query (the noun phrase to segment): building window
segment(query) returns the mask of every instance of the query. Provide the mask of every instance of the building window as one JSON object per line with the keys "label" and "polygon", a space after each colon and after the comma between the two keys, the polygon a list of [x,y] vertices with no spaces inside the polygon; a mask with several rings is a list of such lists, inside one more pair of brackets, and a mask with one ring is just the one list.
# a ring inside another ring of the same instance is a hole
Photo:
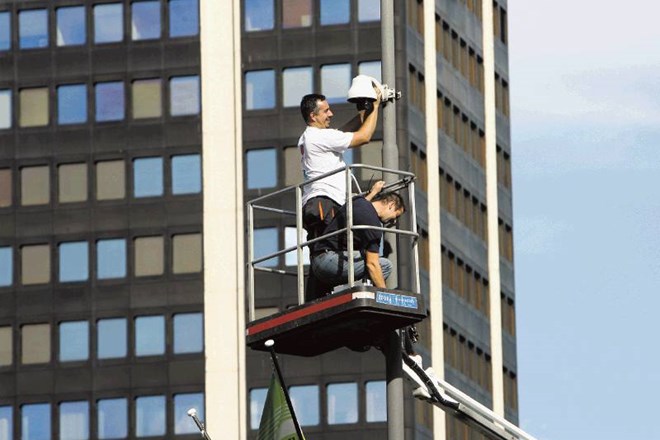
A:
{"label": "building window", "polygon": [[[254,230],[254,259],[269,255],[278,251],[278,239],[277,228],[258,228]],[[277,266],[279,259],[277,256],[257,264],[260,266]]]}
{"label": "building window", "polygon": [[126,256],[127,254],[126,239],[103,239],[97,241],[97,264],[96,273],[98,279],[114,279],[126,277],[127,268]]}
{"label": "building window", "polygon": [[245,0],[245,32],[271,30],[274,26],[274,0]]}
{"label": "building window", "polygon": [[123,41],[124,32],[123,25],[123,5],[120,3],[110,3],[106,4],[98,4],[93,7],[94,23],[94,43],[110,43]]}
{"label": "building window", "polygon": [[187,155],[181,155],[173,156],[171,164],[172,168],[172,194],[176,195],[193,194],[197,194],[201,192],[201,158],[199,154],[191,154]]}
{"label": "building window", "polygon": [[51,357],[50,334],[50,324],[30,324],[21,326],[21,364],[33,364],[46,363],[50,362]]}
{"label": "building window", "polygon": [[358,19],[360,22],[379,21],[380,19],[380,0],[358,0]]}
{"label": "building window", "polygon": [[289,390],[292,403],[301,426],[314,426],[319,424],[320,420],[319,391],[318,385],[305,385],[301,386],[291,386]]}
{"label": "building window", "polygon": [[150,118],[159,117],[162,115],[161,79],[157,78],[152,79],[136,80],[132,82],[132,115],[134,119]]}
{"label": "building window", "polygon": [[0,247],[0,287],[12,286],[13,282],[13,252],[12,247]]}
{"label": "building window", "polygon": [[190,393],[186,394],[178,394],[174,396],[174,434],[193,434],[198,433],[197,427],[191,418],[187,414],[188,410],[193,408],[197,411],[198,417],[202,420],[204,420],[204,397],[203,393]]}
{"label": "building window", "polygon": [[132,40],[138,40],[159,39],[161,36],[161,24],[160,1],[141,1],[131,3],[131,18]]}
{"label": "building window", "polygon": [[170,114],[174,116],[195,115],[200,113],[200,89],[199,76],[193,75],[191,76],[172,77],[170,80]]}
{"label": "building window", "polygon": [[127,322],[125,318],[109,318],[107,319],[99,319],[97,322],[97,357],[101,359],[124,358],[127,354]]}
{"label": "building window", "polygon": [[89,357],[89,326],[87,321],[71,321],[69,322],[61,322],[59,325],[59,361],[63,362],[87,360]]}
{"label": "building window", "polygon": [[96,162],[96,198],[99,200],[110,200],[123,199],[126,193],[125,186],[125,168],[123,159],[113,161]]}
{"label": "building window", "polygon": [[[291,247],[297,245],[297,240],[296,227],[285,227],[285,248]],[[285,254],[285,264],[288,266],[292,266],[297,265],[297,251],[291,251]],[[309,247],[303,247],[303,264],[308,265],[310,264]],[[303,228],[302,238],[302,242],[307,241],[307,233]]]}
{"label": "building window", "polygon": [[64,46],[83,45],[86,41],[86,31],[85,6],[73,6],[71,7],[62,7],[56,9],[57,34],[57,46]]}
{"label": "building window", "polygon": [[256,388],[250,390],[249,396],[250,402],[250,428],[254,430],[259,429],[260,422],[265,404],[268,388]]}
{"label": "building window", "polygon": [[312,23],[312,12],[311,0],[282,0],[282,11],[283,15],[282,20],[282,27],[286,28],[310,27]]}
{"label": "building window", "polygon": [[169,35],[174,38],[192,36],[198,35],[199,31],[199,9],[198,0],[169,0]]}
{"label": "building window", "polygon": [[61,402],[59,405],[59,440],[85,440],[89,438],[89,403],[86,401],[75,401],[73,402]]}
{"label": "building window", "polygon": [[34,404],[26,404],[21,406],[21,432],[22,430],[21,440],[51,440],[51,411],[50,404],[46,403],[36,403]]}
{"label": "building window", "polygon": [[246,152],[247,158],[247,189],[271,188],[277,186],[277,156],[275,148],[266,148],[264,149],[250,150]]}
{"label": "building window", "polygon": [[26,206],[49,204],[50,198],[50,191],[49,166],[35,166],[33,167],[25,167],[20,170],[21,176],[21,205]]}
{"label": "building window", "polygon": [[288,186],[298,184],[303,181],[303,177],[301,165],[301,155],[298,146],[284,148],[284,156],[285,160],[284,169],[285,174],[284,178],[285,180],[284,184]]}
{"label": "building window", "polygon": [[64,164],[58,166],[58,198],[60,203],[83,202],[87,200],[87,190],[88,186],[87,171],[87,163],[76,163],[74,164]]}
{"label": "building window", "polygon": [[150,157],[146,158],[133,159],[133,171],[134,197],[138,198],[159,196],[163,196],[163,159],[159,157]]}
{"label": "building window", "polygon": [[74,282],[85,281],[89,278],[88,249],[88,244],[84,241],[77,242],[59,243],[59,282]]}
{"label": "building window", "polygon": [[19,48],[24,49],[43,48],[48,46],[48,14],[46,9],[35,9],[31,10],[23,10],[18,12],[19,24]]}
{"label": "building window", "polygon": [[283,76],[282,80],[283,84],[283,107],[298,107],[302,96],[312,93],[313,89],[313,71],[311,67],[307,66],[305,67],[287,68],[283,70]]}
{"label": "building window", "polygon": [[246,110],[269,109],[275,107],[275,74],[274,70],[262,70],[260,71],[251,71],[245,73],[245,104]]}
{"label": "building window", "polygon": [[136,433],[136,437],[159,436],[165,435],[166,431],[165,396],[144,396],[142,397],[137,397],[135,401]]}
{"label": "building window", "polygon": [[349,23],[350,19],[350,0],[320,0],[320,21],[321,25],[332,25]]}
{"label": "building window", "polygon": [[173,255],[172,262],[172,271],[174,274],[197,273],[202,272],[202,237],[199,232],[194,234],[185,234],[173,235],[172,240]]}
{"label": "building window", "polygon": [[12,104],[11,100],[12,96],[11,90],[6,89],[4,90],[0,90],[0,129],[4,129],[11,128],[12,124]]}
{"label": "building window", "polygon": [[62,125],[69,124],[83,123],[87,121],[87,92],[85,84],[76,84],[74,85],[65,85],[57,87],[58,111],[58,123]]}
{"label": "building window", "polygon": [[154,237],[142,237],[136,238],[134,242],[135,254],[135,276],[153,276],[162,275],[164,271],[164,246],[163,237],[156,236]]}
{"label": "building window", "polygon": [[347,63],[345,64],[339,64],[325,65],[321,67],[321,93],[326,96],[328,103],[342,103],[346,101],[347,97],[347,92],[350,86],[351,80],[351,65]]}
{"label": "building window", "polygon": [[96,121],[101,122],[123,120],[125,117],[125,107],[124,84],[120,81],[110,82],[97,83],[95,86],[95,109]]}
{"label": "building window", "polygon": [[10,12],[6,11],[2,11],[0,14],[0,51],[10,50],[11,46],[11,17]]}
{"label": "building window", "polygon": [[148,356],[161,355],[165,353],[165,320],[163,316],[159,315],[155,316],[143,316],[135,318],[135,354],[138,356]]}
{"label": "building window", "polygon": [[366,422],[382,422],[387,421],[386,392],[386,381],[372,381],[366,383]]}
{"label": "building window", "polygon": [[174,343],[173,350],[175,354],[194,353],[198,353],[202,352],[204,343],[203,338],[203,315],[200,313],[183,313],[174,315],[173,321],[174,333]]}
{"label": "building window", "polygon": [[10,406],[0,406],[0,439],[4,440],[8,440],[13,439],[13,408]]}
{"label": "building window", "polygon": [[20,106],[19,123],[20,127],[30,127],[47,126],[49,121],[49,113],[48,88],[43,87],[39,88],[33,88],[23,89],[19,91]]}
{"label": "building window", "polygon": [[[13,334],[11,326],[0,327],[0,367],[12,365],[13,361]],[[2,417],[2,411],[0,406],[0,439],[3,439],[2,435],[3,431],[2,426],[3,426]],[[8,437],[3,437],[8,439],[12,437],[10,436]]]}
{"label": "building window", "polygon": [[330,424],[339,424],[356,423],[358,420],[358,406],[357,383],[337,383],[327,385],[327,422]]}
{"label": "building window", "polygon": [[128,434],[128,403],[126,398],[115,398],[113,399],[101,399],[97,401],[97,408],[98,414],[97,423],[98,439],[111,439],[126,438]]}
{"label": "building window", "polygon": [[379,81],[383,81],[381,79],[382,74],[381,69],[381,61],[380,60],[376,61],[372,61],[360,62],[358,65],[358,73],[361,74],[371,76]]}
{"label": "building window", "polygon": [[12,206],[13,191],[12,172],[12,169],[0,169],[0,208],[4,208]]}
{"label": "building window", "polygon": [[46,244],[41,245],[30,245],[21,247],[21,281],[23,285],[43,284],[50,282],[51,267],[50,266],[50,246]]}

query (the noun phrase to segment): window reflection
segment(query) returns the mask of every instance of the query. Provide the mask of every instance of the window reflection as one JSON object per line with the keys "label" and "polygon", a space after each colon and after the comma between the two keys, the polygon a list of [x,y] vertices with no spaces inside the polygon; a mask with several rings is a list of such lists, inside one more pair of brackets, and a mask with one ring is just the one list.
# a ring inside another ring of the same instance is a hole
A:
{"label": "window reflection", "polygon": [[74,6],[72,7],[61,7],[56,10],[57,34],[57,45],[62,46],[83,45],[86,41],[85,6]]}
{"label": "window reflection", "polygon": [[327,420],[329,424],[337,424],[356,423],[358,420],[358,408],[357,383],[338,383],[327,385]]}
{"label": "window reflection", "polygon": [[275,148],[266,148],[268,149],[249,150],[247,153],[247,185],[248,189],[271,188],[277,186],[277,157]]}
{"label": "window reflection", "polygon": [[73,85],[65,85],[57,87],[58,105],[58,124],[67,124],[84,123],[87,119],[87,87],[83,84],[75,84]]}
{"label": "window reflection", "polygon": [[275,74],[273,70],[264,70],[260,71],[254,71],[246,72],[245,77],[245,105],[247,110],[266,109],[275,107]]}
{"label": "window reflection", "polygon": [[200,89],[199,76],[195,75],[193,76],[188,76],[174,77],[170,79],[170,114],[173,116],[178,116],[199,114],[200,110]]}
{"label": "window reflection", "polygon": [[94,43],[105,43],[118,42],[123,40],[123,5],[120,3],[110,3],[106,4],[95,5],[93,9],[94,21]]}
{"label": "window reflection", "polygon": [[27,10],[19,11],[18,17],[19,19],[19,48],[24,49],[42,48],[48,46],[48,14],[46,9],[35,9],[33,10]]}
{"label": "window reflection", "polygon": [[125,318],[110,318],[108,319],[101,319],[97,321],[97,355],[99,359],[121,358],[127,356],[127,322]]}
{"label": "window reflection", "polygon": [[77,401],[75,402],[63,402],[59,404],[60,419],[59,422],[59,440],[85,440],[89,438],[89,404],[85,401]]}
{"label": "window reflection", "polygon": [[126,239],[104,239],[97,241],[97,279],[104,279],[125,278],[127,270],[126,257],[127,254]]}
{"label": "window reflection", "polygon": [[274,0],[245,0],[245,29],[247,32],[254,31],[271,30],[274,26]]}
{"label": "window reflection", "polygon": [[59,246],[59,282],[69,282],[86,281],[88,278],[89,267],[88,262],[88,246],[87,242],[82,241],[78,242],[61,243]]}
{"label": "window reflection", "polygon": [[299,107],[302,96],[313,92],[313,72],[312,67],[304,67],[288,68],[283,70],[283,107]]}
{"label": "window reflection", "polygon": [[306,385],[302,386],[290,386],[290,395],[293,406],[301,426],[311,426],[318,425],[320,421],[319,390],[318,385]]}
{"label": "window reflection", "polygon": [[326,96],[328,103],[344,103],[347,98],[347,92],[350,86],[351,78],[351,69],[350,64],[335,64],[331,65],[325,65],[321,67],[321,82],[322,94]]}
{"label": "window reflection", "polygon": [[87,321],[71,321],[69,322],[63,322],[59,324],[59,360],[62,362],[87,360],[89,357],[89,326]]}
{"label": "window reflection", "polygon": [[[254,230],[254,259],[261,257],[277,252],[278,248],[278,243],[277,228],[258,228]],[[279,260],[277,256],[257,264],[260,266],[276,266]]]}
{"label": "window reflection", "polygon": [[174,353],[178,354],[187,353],[197,353],[202,352],[204,343],[203,338],[203,321],[201,313],[186,313],[174,315],[173,321],[174,331]]}
{"label": "window reflection", "polygon": [[51,413],[50,404],[46,403],[37,403],[35,404],[26,404],[21,406],[21,421],[22,433],[21,440],[51,440]]}
{"label": "window reflection", "polygon": [[169,33],[170,37],[182,37],[198,35],[199,31],[199,9],[198,0],[169,0]]}
{"label": "window reflection", "polygon": [[328,25],[349,23],[350,18],[350,0],[320,0],[320,19],[321,25]]}
{"label": "window reflection", "polygon": [[133,160],[134,170],[134,197],[138,198],[142,197],[163,196],[163,160],[159,157],[152,157],[150,158],[142,158]]}
{"label": "window reflection", "polygon": [[260,421],[262,416],[268,389],[266,388],[256,388],[251,390],[250,391],[250,428],[254,430],[259,429]]}
{"label": "window reflection", "polygon": [[95,107],[96,120],[100,122],[105,121],[116,121],[125,119],[125,107],[124,84],[119,82],[109,82],[97,83],[95,86],[95,97],[96,109]]}
{"label": "window reflection", "polygon": [[200,420],[205,420],[204,413],[204,397],[203,393],[191,393],[187,394],[179,394],[174,396],[174,430],[175,434],[179,434],[198,433],[197,427],[191,418],[187,414],[188,410],[192,408],[196,410]]}
{"label": "window reflection", "polygon": [[128,406],[127,399],[123,398],[116,398],[114,399],[102,399],[97,401],[98,415],[97,423],[98,437],[101,439],[110,439],[125,438],[128,433]]}
{"label": "window reflection", "polygon": [[135,404],[136,412],[136,436],[140,437],[164,435],[166,431],[165,420],[165,396],[147,396],[136,398]]}
{"label": "window reflection", "polygon": [[387,416],[386,381],[372,381],[366,383],[366,422],[382,422],[387,420]]}
{"label": "window reflection", "polygon": [[160,1],[141,1],[131,3],[131,32],[133,40],[159,39],[161,35],[160,6]]}
{"label": "window reflection", "polygon": [[0,13],[0,51],[8,50],[11,46],[11,25],[10,19],[11,17],[9,12],[4,11]]}
{"label": "window reflection", "polygon": [[201,193],[201,159],[199,154],[191,154],[189,155],[178,155],[172,157],[172,193],[176,195]]}
{"label": "window reflection", "polygon": [[376,21],[380,21],[380,0],[358,0],[358,20],[361,22]]}
{"label": "window reflection", "polygon": [[163,316],[144,316],[135,318],[135,352],[137,356],[143,356],[160,355],[165,352],[165,321]]}

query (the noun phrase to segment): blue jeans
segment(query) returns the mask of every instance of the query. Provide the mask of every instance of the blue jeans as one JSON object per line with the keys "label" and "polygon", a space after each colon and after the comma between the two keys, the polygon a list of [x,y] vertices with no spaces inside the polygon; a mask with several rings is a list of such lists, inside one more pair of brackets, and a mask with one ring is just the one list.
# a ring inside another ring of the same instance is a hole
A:
{"label": "blue jeans", "polygon": [[[332,251],[327,251],[317,255],[312,258],[312,269],[316,277],[326,283],[334,286],[348,283],[348,252],[344,251],[339,253]],[[353,254],[354,270],[354,279],[358,281],[368,276],[365,266],[365,262],[360,252],[354,250]],[[380,257],[379,260],[384,279],[387,279],[392,271],[392,263],[384,257]]]}

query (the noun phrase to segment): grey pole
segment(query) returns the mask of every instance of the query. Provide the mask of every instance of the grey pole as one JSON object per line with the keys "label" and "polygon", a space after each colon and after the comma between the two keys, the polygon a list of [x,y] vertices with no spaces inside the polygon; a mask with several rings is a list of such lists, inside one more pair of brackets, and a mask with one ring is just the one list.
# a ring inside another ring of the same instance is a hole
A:
{"label": "grey pole", "polygon": [[[394,331],[387,336],[387,342],[384,347],[386,360],[387,402],[388,440],[404,440],[403,381],[401,346],[400,332]],[[394,9],[393,0],[381,0],[381,37],[382,55],[381,60],[382,82],[392,89],[396,89],[394,26]],[[399,169],[398,150],[396,143],[396,115],[395,100],[391,100],[382,108],[383,130],[383,168]],[[388,286],[398,286],[397,277],[396,238],[393,234],[388,234],[393,250],[389,257],[392,262],[394,269],[388,280]],[[393,176],[385,176],[386,181],[392,180]]]}

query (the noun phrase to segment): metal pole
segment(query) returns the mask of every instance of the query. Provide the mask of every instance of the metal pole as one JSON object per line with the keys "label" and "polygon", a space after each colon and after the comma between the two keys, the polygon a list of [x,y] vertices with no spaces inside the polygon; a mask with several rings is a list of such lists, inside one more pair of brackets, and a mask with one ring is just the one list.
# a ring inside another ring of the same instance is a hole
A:
{"label": "metal pole", "polygon": [[384,351],[386,359],[387,402],[388,440],[403,440],[405,432],[404,426],[403,395],[403,374],[401,344],[401,338],[398,331],[392,331],[387,335]]}

